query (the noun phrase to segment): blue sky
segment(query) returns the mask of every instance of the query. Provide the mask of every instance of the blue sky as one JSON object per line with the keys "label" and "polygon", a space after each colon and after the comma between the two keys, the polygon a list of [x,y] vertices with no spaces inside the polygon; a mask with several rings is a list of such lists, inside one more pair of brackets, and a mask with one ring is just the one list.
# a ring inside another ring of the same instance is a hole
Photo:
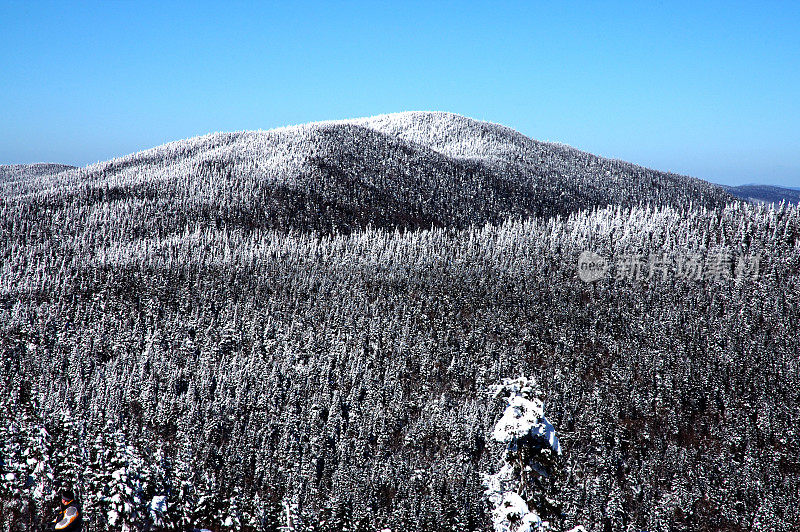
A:
{"label": "blue sky", "polygon": [[178,139],[216,131],[269,128],[307,121],[346,118],[406,110],[442,110],[502,123],[538,139],[563,142],[594,153],[730,184],[758,182],[800,186],[800,2],[470,2],[350,2],[220,3],[138,2],[68,3],[0,2],[0,163],[57,162],[85,165]]}

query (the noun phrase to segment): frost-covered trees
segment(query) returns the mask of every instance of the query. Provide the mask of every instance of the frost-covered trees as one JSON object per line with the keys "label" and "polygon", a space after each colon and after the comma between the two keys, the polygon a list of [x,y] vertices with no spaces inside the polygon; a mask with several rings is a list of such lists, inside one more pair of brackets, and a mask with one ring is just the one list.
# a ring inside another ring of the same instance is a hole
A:
{"label": "frost-covered trees", "polygon": [[[283,525],[280,502],[297,493],[304,523],[329,529],[484,530],[488,521],[480,475],[495,464],[486,435],[498,408],[483,399],[482,389],[510,374],[534,374],[547,385],[548,417],[568,451],[548,481],[556,485],[565,527],[587,522],[593,530],[674,528],[742,530],[757,522],[788,531],[799,521],[800,385],[797,369],[800,317],[798,208],[734,205],[724,208],[610,207],[558,217],[419,231],[362,230],[357,220],[380,217],[382,201],[406,201],[393,189],[373,204],[328,202],[334,189],[315,184],[314,198],[269,188],[280,176],[311,184],[341,138],[339,132],[316,133],[285,145],[287,157],[303,161],[307,140],[327,153],[304,167],[308,174],[280,174],[225,153],[232,146],[245,151],[263,148],[261,135],[216,135],[82,170],[0,184],[0,401],[0,428],[11,432],[0,441],[0,469],[15,480],[1,488],[4,527],[29,530],[46,514],[62,474],[75,481],[85,509],[87,532],[107,528],[111,500],[119,493],[121,523],[130,505],[129,527],[152,527],[163,518],[175,529],[240,527],[270,530]],[[697,252],[703,258],[725,245],[736,252],[761,253],[760,275],[746,279],[607,278],[588,285],[576,277],[575,260],[587,248],[612,260],[627,255]],[[324,174],[354,198],[377,191],[335,168],[353,163],[344,155]],[[560,174],[557,183],[583,178],[557,153],[542,149],[544,175]],[[663,199],[674,206],[691,195],[691,185],[683,181]],[[441,149],[458,151],[461,133],[441,132]],[[547,504],[530,493],[523,500],[546,520]],[[419,205],[405,227],[413,227],[436,209]],[[634,189],[659,179],[640,172],[626,181]],[[402,159],[414,157],[401,149],[385,160],[404,173]],[[134,457],[118,461],[118,432]],[[301,230],[301,219],[309,217],[326,231]],[[438,156],[428,150],[422,169],[438,165]],[[67,411],[72,429],[56,430]],[[454,207],[444,220],[472,211]],[[631,198],[628,189],[608,194]]]}
{"label": "frost-covered trees", "polygon": [[55,487],[51,455],[51,439],[37,410],[30,411],[27,405],[20,405],[20,409],[12,412],[9,407],[0,409],[0,464],[0,524],[4,529],[17,530],[28,528],[36,528],[51,511],[51,502]]}

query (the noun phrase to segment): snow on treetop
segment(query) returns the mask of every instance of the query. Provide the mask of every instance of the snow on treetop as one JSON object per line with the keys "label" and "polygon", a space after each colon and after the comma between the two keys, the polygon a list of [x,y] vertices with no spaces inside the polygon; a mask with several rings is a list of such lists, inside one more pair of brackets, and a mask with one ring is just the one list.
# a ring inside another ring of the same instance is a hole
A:
{"label": "snow on treetop", "polygon": [[518,395],[508,398],[508,404],[501,418],[496,425],[493,433],[493,437],[496,441],[503,442],[509,442],[516,438],[522,437],[536,430],[540,430],[538,426],[543,415],[543,405],[541,401],[537,399],[532,401]]}
{"label": "snow on treetop", "polygon": [[151,501],[150,506],[151,511],[155,511],[163,513],[167,512],[167,497],[162,495],[158,495],[153,497]]}
{"label": "snow on treetop", "polygon": [[561,455],[561,447],[555,429],[544,416],[544,403],[540,398],[541,392],[535,379],[521,376],[513,379],[504,379],[501,384],[492,386],[492,391],[495,397],[506,397],[507,405],[501,418],[496,424],[492,436],[495,441],[508,443],[516,438],[520,438],[529,434],[545,439],[552,450]]}

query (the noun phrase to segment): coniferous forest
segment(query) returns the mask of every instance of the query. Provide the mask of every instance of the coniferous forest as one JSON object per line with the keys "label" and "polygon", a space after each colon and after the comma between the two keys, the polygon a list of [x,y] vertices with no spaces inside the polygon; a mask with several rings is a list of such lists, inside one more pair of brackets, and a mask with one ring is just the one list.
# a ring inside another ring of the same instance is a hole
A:
{"label": "coniferous forest", "polygon": [[[54,511],[56,489],[70,484],[83,504],[84,530],[158,530],[481,531],[493,529],[485,479],[507,458],[523,454],[491,436],[506,406],[492,387],[523,374],[534,381],[560,445],[538,472],[537,508],[555,530],[627,531],[796,530],[800,519],[800,214],[798,206],[749,204],[710,183],[594,156],[562,145],[536,142],[506,128],[443,113],[409,113],[267,131],[218,134],[182,141],[85,168],[5,166],[0,169],[0,522],[2,530],[38,530]],[[588,283],[578,277],[578,257],[587,250],[606,258],[611,267],[601,279]],[[702,267],[685,276],[679,260],[694,256]],[[623,271],[634,256],[637,275]]]}

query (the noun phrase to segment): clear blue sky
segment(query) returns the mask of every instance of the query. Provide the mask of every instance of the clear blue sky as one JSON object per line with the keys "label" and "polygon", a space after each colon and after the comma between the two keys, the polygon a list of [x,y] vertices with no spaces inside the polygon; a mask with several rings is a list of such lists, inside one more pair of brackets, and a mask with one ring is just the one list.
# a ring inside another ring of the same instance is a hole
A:
{"label": "clear blue sky", "polygon": [[591,152],[726,183],[765,182],[800,187],[800,2],[540,2],[287,2],[254,6],[249,3],[107,2],[0,2],[0,163],[57,162],[85,165],[174,140],[220,130],[264,129],[315,120],[346,118],[406,110],[444,110],[505,124],[534,138],[563,142]]}

